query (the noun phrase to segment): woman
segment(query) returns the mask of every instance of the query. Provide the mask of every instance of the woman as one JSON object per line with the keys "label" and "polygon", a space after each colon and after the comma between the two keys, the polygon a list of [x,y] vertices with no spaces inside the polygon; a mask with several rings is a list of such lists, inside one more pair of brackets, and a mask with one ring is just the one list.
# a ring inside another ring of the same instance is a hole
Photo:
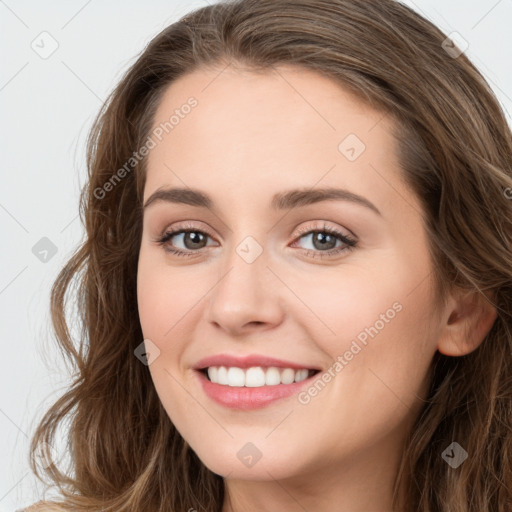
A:
{"label": "woman", "polygon": [[[429,22],[399,2],[348,0],[242,0],[208,6],[190,13],[154,38],[106,102],[91,132],[88,149],[89,180],[80,202],[88,237],[58,277],[52,291],[52,316],[58,339],[77,370],[72,388],[46,413],[32,440],[32,455],[51,448],[57,426],[70,418],[69,445],[72,467],[62,472],[46,452],[45,474],[59,487],[63,510],[231,512],[255,510],[504,512],[512,509],[511,424],[512,267],[510,253],[512,206],[512,140],[509,126],[490,87],[456,44]],[[77,348],[68,334],[64,313],[65,295],[76,278],[85,333]],[[34,456],[32,470],[42,474]],[[51,510],[41,501],[36,510]]]}

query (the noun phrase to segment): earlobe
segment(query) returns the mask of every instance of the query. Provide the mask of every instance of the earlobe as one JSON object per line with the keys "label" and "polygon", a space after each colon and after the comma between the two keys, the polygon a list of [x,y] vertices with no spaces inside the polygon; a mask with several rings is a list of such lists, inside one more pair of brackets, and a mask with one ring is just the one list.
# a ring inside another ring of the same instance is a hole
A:
{"label": "earlobe", "polygon": [[438,340],[438,349],[442,354],[455,357],[466,355],[478,348],[492,327],[497,317],[497,312],[495,306],[491,303],[490,299],[483,296],[477,292],[462,292],[459,297],[451,301],[451,307],[446,311],[449,313],[446,321],[442,328],[440,336]]}

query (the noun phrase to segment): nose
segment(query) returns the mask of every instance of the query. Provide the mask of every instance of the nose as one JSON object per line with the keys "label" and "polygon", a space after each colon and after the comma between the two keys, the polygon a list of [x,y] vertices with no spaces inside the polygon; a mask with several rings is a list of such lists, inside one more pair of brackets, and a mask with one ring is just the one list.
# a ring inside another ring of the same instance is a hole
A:
{"label": "nose", "polygon": [[218,329],[222,329],[231,336],[243,335],[255,330],[265,330],[276,327],[284,320],[283,298],[279,295],[284,287],[280,281],[267,265],[267,259],[264,251],[255,261],[249,262],[245,261],[237,252],[233,251],[226,265],[227,269],[220,275],[216,284],[208,296],[207,320]]}

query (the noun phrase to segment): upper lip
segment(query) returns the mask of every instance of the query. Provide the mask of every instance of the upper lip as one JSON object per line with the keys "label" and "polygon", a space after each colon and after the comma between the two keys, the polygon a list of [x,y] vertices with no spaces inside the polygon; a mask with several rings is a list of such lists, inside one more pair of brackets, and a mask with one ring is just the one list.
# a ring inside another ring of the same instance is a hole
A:
{"label": "upper lip", "polygon": [[310,369],[317,370],[321,369],[307,364],[297,363],[290,361],[274,358],[269,356],[254,354],[243,356],[238,356],[227,354],[218,354],[209,357],[203,358],[195,364],[194,369],[199,370],[214,366],[219,366],[245,368],[255,367],[259,366],[266,367],[276,367],[297,369]]}

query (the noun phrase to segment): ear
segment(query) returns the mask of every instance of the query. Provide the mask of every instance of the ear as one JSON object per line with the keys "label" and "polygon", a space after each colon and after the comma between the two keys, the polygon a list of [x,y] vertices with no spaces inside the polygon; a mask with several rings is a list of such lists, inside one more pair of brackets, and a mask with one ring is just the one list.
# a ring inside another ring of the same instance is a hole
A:
{"label": "ear", "polygon": [[441,332],[438,341],[438,349],[442,354],[455,357],[469,354],[479,346],[492,327],[497,317],[497,310],[488,297],[474,291],[458,291],[450,297],[446,311],[446,319],[441,327]]}

